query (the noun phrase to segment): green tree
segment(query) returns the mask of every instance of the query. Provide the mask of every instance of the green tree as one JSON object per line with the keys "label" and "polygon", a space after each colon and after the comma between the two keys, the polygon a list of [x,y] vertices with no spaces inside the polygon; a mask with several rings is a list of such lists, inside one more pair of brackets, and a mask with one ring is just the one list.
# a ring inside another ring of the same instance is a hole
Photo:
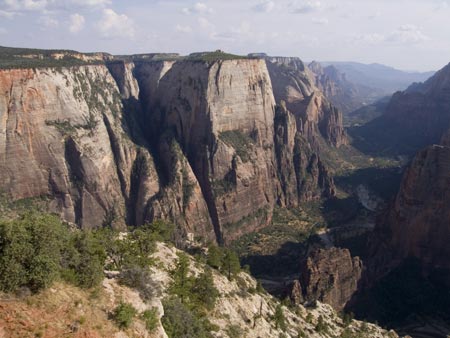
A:
{"label": "green tree", "polygon": [[223,256],[222,266],[224,271],[227,275],[229,280],[231,280],[232,276],[233,276],[239,273],[241,268],[240,264],[239,259],[236,253],[229,249],[226,249]]}
{"label": "green tree", "polygon": [[84,288],[90,288],[99,284],[103,279],[103,270],[106,257],[106,253],[100,242],[89,232],[84,231],[74,235],[73,242],[73,246],[75,249],[76,253],[72,261],[70,268],[75,271],[77,285]]}
{"label": "green tree", "polygon": [[212,244],[208,246],[207,257],[207,264],[212,267],[216,269],[220,269],[222,265],[223,254],[222,249],[217,246]]}
{"label": "green tree", "polygon": [[195,303],[199,305],[207,310],[212,310],[214,307],[219,294],[218,290],[214,287],[214,281],[212,273],[210,269],[206,268],[198,277],[194,279],[191,291],[195,300]]}
{"label": "green tree", "polygon": [[192,278],[188,277],[189,271],[189,260],[188,256],[184,253],[180,253],[178,256],[178,260],[176,264],[175,268],[171,273],[173,281],[169,289],[171,293],[177,295],[182,303],[184,303],[189,300],[190,293],[192,285]]}
{"label": "green tree", "polygon": [[15,220],[0,222],[0,289],[7,292],[11,292],[22,286],[29,287],[32,291],[36,292],[43,288],[47,287],[58,277],[62,255],[62,251],[65,246],[65,241],[67,237],[67,230],[56,216],[41,214],[34,212],[29,212]]}

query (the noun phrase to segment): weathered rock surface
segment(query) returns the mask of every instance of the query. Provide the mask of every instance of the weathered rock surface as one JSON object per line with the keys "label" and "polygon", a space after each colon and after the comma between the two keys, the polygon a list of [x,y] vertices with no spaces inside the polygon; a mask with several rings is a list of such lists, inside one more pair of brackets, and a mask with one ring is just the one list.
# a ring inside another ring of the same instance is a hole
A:
{"label": "weathered rock surface", "polygon": [[[138,150],[124,134],[121,124],[121,107],[120,96],[113,78],[104,66],[90,66],[63,70],[47,69],[1,70],[0,75],[0,122],[0,146],[2,158],[0,162],[0,178],[3,192],[15,199],[20,199],[41,196],[51,196],[51,210],[60,213],[63,218],[84,227],[98,226],[107,221],[111,222],[122,219],[122,224],[127,215],[127,202],[133,189],[147,189],[146,194],[150,196],[158,192],[158,179],[152,175],[154,171],[151,156],[144,150]],[[131,176],[133,165],[139,155],[148,162],[147,181],[137,187],[132,187]],[[141,206],[134,205],[138,210]]]}
{"label": "weathered rock surface", "polygon": [[354,293],[357,291],[358,283],[361,277],[362,269],[362,263],[358,257],[351,257],[349,250],[336,248],[327,249],[317,249],[311,252],[307,259],[301,263],[300,274],[300,282],[302,289],[304,301],[309,302],[318,300],[329,304],[335,309],[339,311],[343,309]]}

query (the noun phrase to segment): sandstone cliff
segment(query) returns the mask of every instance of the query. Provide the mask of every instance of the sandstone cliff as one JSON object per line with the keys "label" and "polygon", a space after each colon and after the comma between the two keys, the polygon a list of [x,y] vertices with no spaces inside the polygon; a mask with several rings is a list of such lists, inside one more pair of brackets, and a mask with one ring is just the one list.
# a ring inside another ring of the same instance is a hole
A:
{"label": "sandstone cliff", "polygon": [[241,234],[266,225],[270,221],[274,200],[274,193],[277,182],[273,145],[274,102],[270,80],[264,62],[259,60],[230,60],[210,63],[198,61],[187,61],[175,63],[158,82],[156,93],[156,101],[150,103],[148,107],[149,119],[162,136],[175,139],[180,145],[201,187],[218,240],[235,238]]}
{"label": "sandstone cliff", "polygon": [[[104,64],[54,68],[0,70],[0,145],[1,149],[0,176],[2,193],[14,200],[39,197],[48,198],[50,210],[59,214],[66,220],[82,227],[139,225],[156,218],[163,218],[178,224],[180,238],[200,238],[204,240],[228,241],[269,224],[275,203],[285,206],[295,206],[304,201],[328,197],[334,194],[333,181],[320,157],[320,146],[335,147],[345,142],[341,115],[312,84],[309,72],[299,60],[287,63],[296,71],[293,77],[279,70],[284,67],[264,60],[245,59],[206,61],[201,59],[169,61],[130,58],[126,60],[109,60]],[[275,113],[275,97],[287,99],[286,107]],[[272,80],[278,76],[281,84],[272,88]],[[300,86],[287,86],[284,81],[293,81]],[[267,65],[278,70],[269,73]],[[289,113],[289,106],[296,110]],[[303,82],[296,82],[301,77]]]}
{"label": "sandstone cliff", "polygon": [[[158,180],[154,173],[152,158],[148,152],[143,149],[139,149],[127,138],[121,125],[122,111],[121,99],[113,78],[104,66],[83,66],[71,69],[38,69],[6,70],[0,71],[0,115],[1,119],[0,144],[2,159],[0,165],[0,178],[3,192],[15,199],[29,198],[39,196],[51,196],[50,210],[60,214],[67,221],[76,223],[83,227],[99,226],[103,223],[122,223],[132,209],[142,207],[137,205],[127,205],[132,189],[150,197],[158,191]],[[147,163],[146,171],[142,173],[138,187],[132,184],[132,171],[137,159]]]}

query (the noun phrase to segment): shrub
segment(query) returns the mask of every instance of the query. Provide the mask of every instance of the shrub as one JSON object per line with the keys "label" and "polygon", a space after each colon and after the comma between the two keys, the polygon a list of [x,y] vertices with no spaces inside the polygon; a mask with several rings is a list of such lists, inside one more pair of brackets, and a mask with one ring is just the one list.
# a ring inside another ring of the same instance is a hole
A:
{"label": "shrub", "polygon": [[103,270],[106,257],[106,253],[100,242],[89,232],[82,232],[73,234],[71,241],[71,249],[67,258],[67,266],[66,270],[70,270],[65,274],[74,276],[74,280],[69,280],[78,286],[85,288],[91,288],[97,285],[99,285],[103,278]]}
{"label": "shrub", "polygon": [[286,325],[286,321],[282,307],[280,304],[278,304],[275,310],[274,317],[275,325],[277,329],[282,329],[280,330],[285,331],[287,327]]}
{"label": "shrub", "polygon": [[322,316],[319,316],[318,321],[315,328],[316,332],[321,333],[327,333],[328,331],[328,327],[324,320]]}
{"label": "shrub", "polygon": [[225,331],[229,337],[230,338],[239,338],[244,337],[244,332],[240,326],[236,325],[228,325]]}
{"label": "shrub", "polygon": [[346,327],[348,327],[351,323],[354,318],[354,315],[351,311],[350,313],[344,312],[342,315],[343,326]]}
{"label": "shrub", "polygon": [[115,309],[113,313],[113,319],[118,327],[122,329],[124,329],[129,328],[133,321],[133,320],[137,313],[137,311],[131,304],[127,303],[121,302]]}
{"label": "shrub", "polygon": [[141,316],[144,321],[147,330],[150,332],[154,331],[157,328],[159,321],[157,308],[152,308],[151,310],[147,310],[143,312]]}
{"label": "shrub", "polygon": [[34,292],[49,286],[59,275],[62,253],[68,233],[67,230],[55,216],[41,214],[34,212],[29,212],[18,219],[10,221],[4,221],[0,222],[0,290],[7,292],[15,291],[21,287],[28,287]]}

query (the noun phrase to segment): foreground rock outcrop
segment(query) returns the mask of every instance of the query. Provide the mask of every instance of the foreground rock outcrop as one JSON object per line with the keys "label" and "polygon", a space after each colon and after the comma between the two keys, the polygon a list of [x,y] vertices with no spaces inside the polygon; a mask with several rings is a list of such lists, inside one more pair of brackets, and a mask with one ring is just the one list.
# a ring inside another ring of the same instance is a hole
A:
{"label": "foreground rock outcrop", "polygon": [[[11,338],[28,336],[30,332],[37,332],[41,335],[62,336],[69,334],[79,337],[168,337],[161,320],[165,312],[163,299],[170,296],[171,275],[168,270],[173,269],[178,258],[179,251],[164,244],[158,244],[157,251],[152,257],[160,263],[152,267],[147,280],[141,281],[139,285],[151,286],[152,294],[151,298],[145,298],[142,289],[126,287],[120,283],[119,272],[109,272],[100,288],[101,292],[92,293],[64,284],[56,284],[50,289],[36,295],[20,298],[0,294],[0,334]],[[345,323],[330,306],[318,302],[314,308],[306,308],[300,305],[290,307],[282,306],[280,301],[265,292],[256,292],[257,281],[242,271],[233,281],[216,270],[212,270],[214,285],[219,294],[213,308],[207,313],[207,318],[214,326],[214,331],[209,334],[214,337],[291,337],[331,338],[343,335],[357,334],[373,338],[388,338],[399,337],[394,331],[387,331],[376,325],[355,320]],[[138,311],[129,328],[119,328],[111,319],[110,315],[121,302],[129,303]],[[154,310],[156,315],[153,331],[149,332],[141,315],[146,310]],[[189,275],[197,275],[209,267],[199,263],[189,256]],[[285,324],[281,328],[274,317],[277,310],[282,312]]]}

